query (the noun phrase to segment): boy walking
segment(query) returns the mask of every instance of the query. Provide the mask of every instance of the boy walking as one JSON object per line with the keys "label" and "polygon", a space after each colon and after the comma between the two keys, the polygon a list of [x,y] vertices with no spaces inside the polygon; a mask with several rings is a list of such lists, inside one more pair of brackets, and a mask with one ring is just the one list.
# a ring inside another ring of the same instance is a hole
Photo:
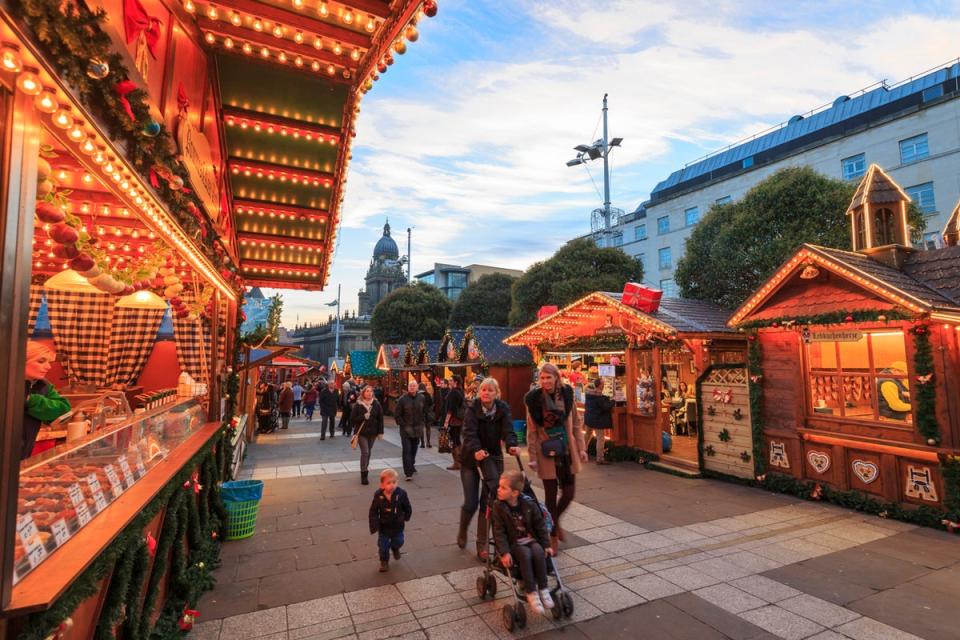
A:
{"label": "boy walking", "polygon": [[545,521],[539,506],[535,501],[521,494],[524,486],[524,477],[519,471],[513,470],[502,473],[500,477],[496,501],[492,509],[493,533],[495,543],[502,567],[508,568],[516,563],[522,575],[527,602],[531,609],[540,614],[544,614],[546,609],[552,609],[555,605],[547,587],[546,556],[553,554]]}
{"label": "boy walking", "polygon": [[378,533],[378,545],[380,564],[379,572],[386,572],[389,568],[389,556],[391,551],[398,561],[401,556],[400,550],[404,542],[404,533],[405,523],[411,519],[412,508],[406,492],[397,486],[398,474],[394,469],[388,468],[380,472],[380,485],[374,496],[369,513],[370,534]]}

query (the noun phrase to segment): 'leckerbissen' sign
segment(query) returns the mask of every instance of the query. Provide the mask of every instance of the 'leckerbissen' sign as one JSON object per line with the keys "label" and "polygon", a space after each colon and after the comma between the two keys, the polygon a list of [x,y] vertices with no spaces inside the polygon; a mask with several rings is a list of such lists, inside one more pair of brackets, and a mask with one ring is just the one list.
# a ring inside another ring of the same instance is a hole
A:
{"label": "'leckerbissen' sign", "polygon": [[826,342],[830,341],[843,342],[859,342],[863,337],[863,333],[858,331],[826,331],[822,332],[810,332],[810,341],[815,342]]}
{"label": "'leckerbissen' sign", "polygon": [[184,113],[178,118],[177,131],[177,141],[182,162],[186,168],[191,180],[191,185],[210,217],[219,228],[220,213],[219,206],[220,200],[219,185],[212,161],[212,153],[208,142],[203,133],[193,126]]}

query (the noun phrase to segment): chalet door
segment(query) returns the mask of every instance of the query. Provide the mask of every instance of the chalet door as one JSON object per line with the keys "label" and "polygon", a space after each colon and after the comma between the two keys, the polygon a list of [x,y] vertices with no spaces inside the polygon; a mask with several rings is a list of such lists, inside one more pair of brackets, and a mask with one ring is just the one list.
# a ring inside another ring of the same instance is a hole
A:
{"label": "chalet door", "polygon": [[753,443],[749,397],[748,376],[746,366],[738,365],[713,365],[698,380],[697,396],[702,409],[700,419],[700,452],[703,469],[743,478],[754,478]]}

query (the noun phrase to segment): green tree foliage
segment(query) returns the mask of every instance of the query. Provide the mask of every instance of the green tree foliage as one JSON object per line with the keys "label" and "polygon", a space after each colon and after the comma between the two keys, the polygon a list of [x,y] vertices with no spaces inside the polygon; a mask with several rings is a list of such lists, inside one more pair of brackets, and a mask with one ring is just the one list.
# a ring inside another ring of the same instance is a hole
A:
{"label": "green tree foliage", "polygon": [[445,295],[434,286],[422,283],[416,283],[410,286],[402,287],[392,292],[375,307],[371,320],[371,330],[374,343],[378,345],[386,343],[403,343],[428,339],[441,339],[446,331],[452,305]]}
{"label": "green tree foliage", "polygon": [[615,248],[598,248],[592,239],[580,238],[569,242],[546,261],[535,263],[513,285],[509,323],[515,327],[535,321],[537,310],[544,305],[566,305],[593,291],[622,291],[624,284],[629,281],[642,281],[643,268],[640,262]]}
{"label": "green tree foliage", "polygon": [[270,303],[268,311],[267,325],[267,329],[270,334],[272,343],[279,342],[279,332],[281,321],[283,302],[282,298],[280,294],[276,294],[270,298]]}
{"label": "green tree foliage", "polygon": [[512,286],[516,279],[504,274],[495,273],[483,275],[464,289],[454,304],[450,318],[450,329],[465,329],[472,325],[507,326],[512,299]]}
{"label": "green tree foliage", "polygon": [[[786,260],[804,243],[850,250],[851,234],[846,212],[857,184],[825,177],[808,166],[782,169],[759,183],[737,202],[712,206],[687,240],[684,256],[678,264],[675,277],[683,297],[710,301],[728,309],[736,309]],[[913,206],[910,217],[916,233],[924,227],[922,215]]]}

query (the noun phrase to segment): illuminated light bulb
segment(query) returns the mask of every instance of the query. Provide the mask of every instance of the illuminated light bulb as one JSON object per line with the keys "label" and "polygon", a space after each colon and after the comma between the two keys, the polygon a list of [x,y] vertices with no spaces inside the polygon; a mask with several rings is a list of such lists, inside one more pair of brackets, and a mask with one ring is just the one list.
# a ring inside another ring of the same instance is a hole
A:
{"label": "illuminated light bulb", "polygon": [[352,60],[357,61],[360,59],[360,51],[357,49],[353,49],[351,52],[350,56]]}
{"label": "illuminated light bulb", "polygon": [[63,129],[67,129],[73,122],[69,109],[59,109],[53,116],[53,122],[56,127]]}
{"label": "illuminated light bulb", "polygon": [[372,16],[368,16],[368,20],[365,26],[366,31],[371,32],[375,30],[376,25],[375,21]]}
{"label": "illuminated light bulb", "polygon": [[298,67],[302,67],[304,63],[302,57],[298,55],[294,60],[294,64]]}
{"label": "illuminated light bulb", "polygon": [[250,54],[252,51],[252,46],[248,43],[244,43],[242,47],[242,49],[245,53]]}
{"label": "illuminated light bulb", "polygon": [[344,23],[349,25],[354,22],[354,17],[353,12],[349,9],[347,9],[342,18]]}
{"label": "illuminated light bulb", "polygon": [[293,0],[293,4],[297,9],[301,9],[303,6],[303,0]]}
{"label": "illuminated light bulb", "polygon": [[260,55],[264,58],[268,58],[270,55],[269,49],[265,48],[267,47],[262,47],[260,51]]}
{"label": "illuminated light bulb", "polygon": [[112,165],[112,164],[107,163],[103,168],[105,173],[110,174],[114,173],[114,169]]}
{"label": "illuminated light bulb", "polygon": [[339,42],[335,42],[332,51],[337,55],[342,55],[343,50],[341,45]]}
{"label": "illuminated light bulb", "polygon": [[276,24],[273,29],[272,32],[275,37],[282,38],[283,36],[283,28],[280,24]]}
{"label": "illuminated light bulb", "polygon": [[193,13],[197,10],[196,9],[194,2],[191,0],[186,0],[184,4],[184,9],[189,13]]}
{"label": "illuminated light bulb", "polygon": [[233,11],[230,16],[230,20],[233,25],[238,26],[242,25],[242,19],[239,13]]}
{"label": "illuminated light bulb", "polygon": [[329,10],[326,2],[321,2],[318,8],[318,12],[321,17],[325,18],[329,16]]}
{"label": "illuminated light bulb", "polygon": [[317,37],[313,40],[313,45],[315,49],[320,50],[322,49],[322,42],[321,38]]}
{"label": "illuminated light bulb", "polygon": [[256,31],[261,32],[263,29],[263,24],[262,22],[259,18],[255,18],[252,24],[253,29]]}
{"label": "illuminated light bulb", "polygon": [[210,5],[207,11],[207,16],[212,20],[217,20],[219,16],[218,15],[218,10],[214,5]]}
{"label": "illuminated light bulb", "polygon": [[311,63],[311,67],[313,71],[318,72],[320,69],[320,63],[315,60]]}
{"label": "illuminated light bulb", "polygon": [[16,81],[17,88],[25,94],[29,96],[37,96],[43,89],[39,79],[35,72],[30,70],[24,70],[18,77]]}
{"label": "illuminated light bulb", "polygon": [[78,142],[84,139],[86,135],[83,129],[82,124],[76,123],[68,132],[68,136],[72,141]]}
{"label": "illuminated light bulb", "polygon": [[278,55],[278,60],[281,62],[286,62],[287,58],[286,54],[284,52],[280,52]]}
{"label": "illuminated light bulb", "polygon": [[54,113],[58,107],[55,94],[49,90],[45,90],[40,93],[35,100],[34,103],[37,110],[43,113],[50,114]]}
{"label": "illuminated light bulb", "polygon": [[93,178],[92,177],[89,173],[85,173],[82,178],[82,181],[87,184],[89,184],[93,182]]}
{"label": "illuminated light bulb", "polygon": [[205,39],[207,43],[212,44],[216,43],[216,38],[214,34],[211,32],[207,32],[205,35]]}
{"label": "illuminated light bulb", "polygon": [[334,75],[335,71],[335,67],[331,64],[332,65],[328,65],[327,69],[327,73],[330,75]]}
{"label": "illuminated light bulb", "polygon": [[232,49],[234,46],[234,41],[229,37],[228,37],[224,39],[223,45],[228,49]]}

